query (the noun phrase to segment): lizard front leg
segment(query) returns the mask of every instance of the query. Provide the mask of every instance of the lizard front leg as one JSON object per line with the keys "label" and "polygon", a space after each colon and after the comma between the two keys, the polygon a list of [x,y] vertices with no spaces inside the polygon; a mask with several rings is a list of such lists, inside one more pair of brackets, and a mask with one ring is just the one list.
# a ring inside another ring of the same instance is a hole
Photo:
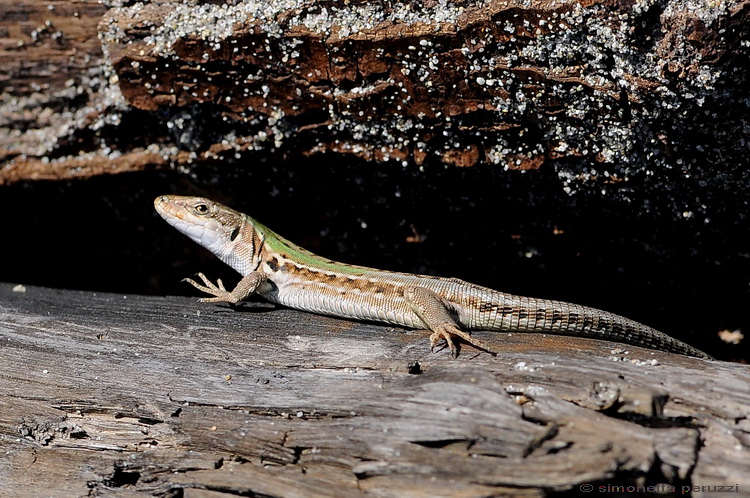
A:
{"label": "lizard front leg", "polygon": [[199,302],[226,302],[235,304],[245,299],[255,292],[267,279],[266,275],[256,271],[250,273],[242,278],[232,291],[226,290],[221,279],[217,279],[217,284],[213,284],[202,272],[196,275],[202,280],[205,285],[202,285],[189,278],[182,279],[183,281],[192,285],[201,291],[216,297],[209,298],[201,298]]}
{"label": "lizard front leg", "polygon": [[422,287],[408,286],[404,288],[404,298],[411,308],[433,333],[430,337],[431,349],[442,339],[446,342],[453,356],[457,358],[458,350],[453,342],[453,337],[458,337],[478,348],[494,355],[489,347],[477,339],[473,338],[466,332],[460,329],[458,325],[449,312],[443,299],[433,292]]}

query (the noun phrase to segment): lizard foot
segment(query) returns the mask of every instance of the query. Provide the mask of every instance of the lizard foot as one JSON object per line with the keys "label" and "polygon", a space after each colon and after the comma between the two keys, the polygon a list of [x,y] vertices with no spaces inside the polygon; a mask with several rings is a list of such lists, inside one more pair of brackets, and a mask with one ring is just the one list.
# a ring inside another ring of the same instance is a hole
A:
{"label": "lizard foot", "polygon": [[458,356],[460,349],[454,344],[453,339],[457,337],[470,344],[494,356],[495,354],[489,347],[481,341],[472,337],[466,332],[454,325],[447,324],[443,324],[436,327],[430,337],[430,344],[432,352],[441,339],[444,340],[454,358]]}
{"label": "lizard foot", "polygon": [[197,276],[202,280],[205,285],[202,285],[189,278],[182,279],[182,281],[190,284],[199,290],[208,294],[215,296],[211,298],[203,298],[199,299],[199,302],[226,302],[234,304],[238,303],[239,301],[233,294],[232,292],[226,290],[221,279],[217,279],[217,284],[213,284],[203,273],[198,273]]}

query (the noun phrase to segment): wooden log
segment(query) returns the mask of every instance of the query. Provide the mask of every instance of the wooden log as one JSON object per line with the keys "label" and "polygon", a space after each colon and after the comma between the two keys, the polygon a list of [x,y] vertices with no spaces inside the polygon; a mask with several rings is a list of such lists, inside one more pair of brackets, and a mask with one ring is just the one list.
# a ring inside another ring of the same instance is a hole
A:
{"label": "wooden log", "polygon": [[109,11],[93,0],[75,2],[25,0],[0,6],[0,41],[4,63],[0,84],[8,98],[0,113],[0,126],[11,132],[0,140],[1,184],[28,178],[69,178],[176,165],[191,166],[220,160],[237,161],[256,154],[266,159],[292,159],[325,153],[413,165],[496,165],[502,170],[536,170],[549,163],[560,169],[561,180],[569,192],[591,182],[619,185],[639,175],[661,175],[668,181],[672,170],[722,167],[731,172],[747,151],[736,138],[747,124],[744,113],[749,9],[745,3],[725,2],[694,6],[675,1],[664,5],[604,1],[572,2],[493,0],[478,2],[288,2],[187,3],[176,0],[153,2],[117,2]]}
{"label": "wooden log", "polygon": [[190,298],[137,296],[54,290],[30,286],[22,293],[0,284],[0,450],[0,480],[3,492],[15,496],[49,495],[166,496],[220,497],[230,494],[276,496],[542,496],[551,491],[579,490],[616,491],[621,486],[675,486],[678,493],[697,486],[695,496],[709,496],[712,486],[733,486],[742,492],[750,489],[750,462],[747,442],[750,370],[746,365],[701,360],[599,341],[532,334],[477,333],[500,352],[495,358],[465,347],[457,360],[444,350],[430,353],[426,334],[391,327],[338,320],[251,302],[235,309],[219,305],[198,305]]}

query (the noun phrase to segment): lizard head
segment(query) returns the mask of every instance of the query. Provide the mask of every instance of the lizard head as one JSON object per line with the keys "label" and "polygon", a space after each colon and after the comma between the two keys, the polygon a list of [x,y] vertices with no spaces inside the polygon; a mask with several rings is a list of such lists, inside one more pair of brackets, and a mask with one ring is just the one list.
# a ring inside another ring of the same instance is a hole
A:
{"label": "lizard head", "polygon": [[243,214],[219,203],[202,197],[195,197],[164,195],[155,199],[154,204],[156,210],[168,223],[200,245],[208,250],[243,275],[255,270],[259,264],[256,250],[260,244],[259,237],[253,226],[251,219]]}

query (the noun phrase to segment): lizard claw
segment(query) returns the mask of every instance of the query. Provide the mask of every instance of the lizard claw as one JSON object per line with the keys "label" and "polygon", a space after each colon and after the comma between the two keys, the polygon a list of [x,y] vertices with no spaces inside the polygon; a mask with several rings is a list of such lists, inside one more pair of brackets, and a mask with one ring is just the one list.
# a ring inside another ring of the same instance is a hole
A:
{"label": "lizard claw", "polygon": [[458,355],[459,349],[455,345],[452,340],[450,332],[443,330],[439,331],[435,331],[431,334],[430,339],[430,344],[431,352],[434,352],[435,347],[439,343],[441,339],[445,341],[445,345],[450,349],[452,355],[455,359]]}
{"label": "lizard claw", "polygon": [[436,327],[430,337],[431,352],[442,338],[450,350],[453,357],[457,358],[461,348],[454,344],[453,339],[457,337],[470,344],[493,355],[496,355],[489,347],[481,341],[472,337],[466,332],[455,326],[449,325],[444,325]]}
{"label": "lizard claw", "polygon": [[214,296],[210,298],[200,298],[199,302],[203,303],[218,302],[226,302],[236,304],[238,301],[232,293],[226,290],[221,279],[217,279],[217,284],[213,284],[203,273],[200,272],[196,275],[202,280],[204,285],[202,285],[192,279],[188,278],[183,279],[182,281],[190,284],[201,291]]}

